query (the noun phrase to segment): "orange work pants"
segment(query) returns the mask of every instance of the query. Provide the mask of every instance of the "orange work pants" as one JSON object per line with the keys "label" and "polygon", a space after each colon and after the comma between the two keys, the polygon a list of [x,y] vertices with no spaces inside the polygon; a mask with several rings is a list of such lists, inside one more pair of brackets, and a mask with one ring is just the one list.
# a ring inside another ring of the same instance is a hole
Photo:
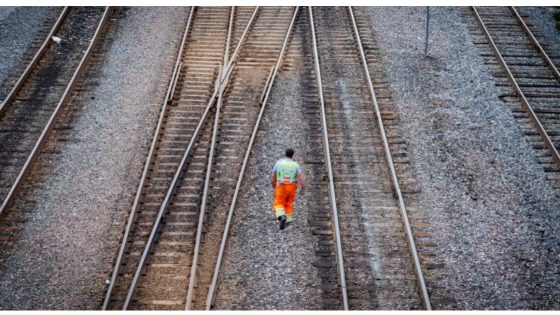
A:
{"label": "orange work pants", "polygon": [[286,214],[287,215],[293,213],[293,204],[295,200],[297,189],[297,183],[291,183],[289,184],[277,184],[275,188],[275,197],[273,205],[273,210],[275,211],[276,217]]}

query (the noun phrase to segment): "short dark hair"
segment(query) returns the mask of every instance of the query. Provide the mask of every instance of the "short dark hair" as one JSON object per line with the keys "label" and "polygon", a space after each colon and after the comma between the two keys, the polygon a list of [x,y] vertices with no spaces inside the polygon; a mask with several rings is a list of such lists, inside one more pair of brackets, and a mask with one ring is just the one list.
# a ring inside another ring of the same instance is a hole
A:
{"label": "short dark hair", "polygon": [[292,148],[288,148],[287,150],[286,148],[285,155],[286,157],[291,158],[292,158],[294,154],[294,150]]}

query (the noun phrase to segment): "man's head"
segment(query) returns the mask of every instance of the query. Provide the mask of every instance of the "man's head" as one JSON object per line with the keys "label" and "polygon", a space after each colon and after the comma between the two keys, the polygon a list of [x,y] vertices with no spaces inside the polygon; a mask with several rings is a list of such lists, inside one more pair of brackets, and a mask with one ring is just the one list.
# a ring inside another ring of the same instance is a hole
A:
{"label": "man's head", "polygon": [[288,148],[287,150],[286,148],[285,155],[285,156],[291,159],[292,157],[293,159],[294,151],[292,148]]}

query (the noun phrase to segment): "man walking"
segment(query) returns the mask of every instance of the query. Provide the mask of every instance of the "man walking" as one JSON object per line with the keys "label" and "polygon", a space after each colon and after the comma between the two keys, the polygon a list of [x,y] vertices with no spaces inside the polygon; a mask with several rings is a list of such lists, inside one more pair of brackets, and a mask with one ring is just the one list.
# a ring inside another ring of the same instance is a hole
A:
{"label": "man walking", "polygon": [[280,229],[282,230],[286,227],[287,223],[291,223],[294,219],[293,214],[293,204],[295,200],[298,184],[303,191],[304,187],[304,181],[301,169],[298,163],[292,160],[295,151],[289,147],[285,152],[285,157],[277,161],[273,169],[271,182],[273,187],[275,188],[273,208],[276,217],[280,222]]}

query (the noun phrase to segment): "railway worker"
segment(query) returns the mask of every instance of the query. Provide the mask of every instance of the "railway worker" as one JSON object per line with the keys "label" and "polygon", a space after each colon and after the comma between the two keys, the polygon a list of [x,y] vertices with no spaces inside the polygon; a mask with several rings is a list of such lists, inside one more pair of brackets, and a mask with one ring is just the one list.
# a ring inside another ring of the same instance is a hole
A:
{"label": "railway worker", "polygon": [[298,184],[302,191],[304,188],[304,178],[299,164],[293,160],[294,150],[288,147],[285,152],[285,156],[276,162],[272,172],[271,183],[275,190],[274,197],[273,209],[275,216],[280,222],[280,229],[283,230],[288,223],[292,223],[294,219],[293,214],[293,204],[295,200]]}

